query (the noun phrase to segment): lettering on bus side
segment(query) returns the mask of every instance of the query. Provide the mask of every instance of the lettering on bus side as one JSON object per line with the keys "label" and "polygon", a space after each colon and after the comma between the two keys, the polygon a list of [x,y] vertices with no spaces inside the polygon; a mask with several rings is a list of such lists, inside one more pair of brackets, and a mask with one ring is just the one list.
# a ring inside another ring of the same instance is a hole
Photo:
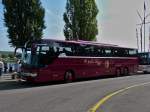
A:
{"label": "lettering on bus side", "polygon": [[100,61],[97,59],[84,59],[84,63],[87,64],[96,64],[97,66],[101,66],[102,65],[102,61]]}
{"label": "lettering on bus side", "polygon": [[107,70],[110,66],[110,62],[111,61],[107,60],[105,62],[105,67]]}

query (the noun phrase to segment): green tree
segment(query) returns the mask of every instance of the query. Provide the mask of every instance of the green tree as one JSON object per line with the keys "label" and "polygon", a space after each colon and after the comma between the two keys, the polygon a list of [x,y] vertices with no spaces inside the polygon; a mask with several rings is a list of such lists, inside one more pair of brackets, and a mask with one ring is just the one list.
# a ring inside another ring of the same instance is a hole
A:
{"label": "green tree", "polygon": [[8,54],[8,57],[12,59],[13,57],[14,59],[14,55],[12,54]]}
{"label": "green tree", "polygon": [[2,2],[4,6],[4,16],[5,26],[6,24],[8,34],[9,42],[11,45],[12,46],[16,48],[16,49],[21,47],[25,45],[26,42],[32,42],[38,40],[42,38],[43,30],[45,28],[44,21],[45,11],[41,4],[40,0],[2,0]]}
{"label": "green tree", "polygon": [[92,40],[96,40],[96,35],[98,34],[97,21],[96,16],[97,18],[98,10],[95,0],[67,0],[66,6],[66,10],[63,16],[65,23],[64,30],[64,34],[66,38],[66,40],[79,40],[77,39],[83,40],[87,40],[91,41]]}
{"label": "green tree", "polygon": [[1,57],[2,58],[4,59],[8,57],[7,56],[6,54],[2,54]]}

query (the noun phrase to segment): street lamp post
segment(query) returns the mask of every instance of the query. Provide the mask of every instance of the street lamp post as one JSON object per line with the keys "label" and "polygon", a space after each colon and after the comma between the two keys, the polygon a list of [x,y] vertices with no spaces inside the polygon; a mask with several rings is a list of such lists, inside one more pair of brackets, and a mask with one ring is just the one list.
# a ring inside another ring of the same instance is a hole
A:
{"label": "street lamp post", "polygon": [[[146,18],[150,16],[150,13],[146,15],[146,5],[145,5],[145,1],[144,1],[144,17],[142,18],[142,16],[140,15],[140,13],[137,11],[137,13],[141,20],[142,23],[136,25],[140,25],[140,37],[141,37],[141,52],[143,52],[143,47],[144,47],[144,52],[145,52],[145,26],[146,24],[150,23],[150,22],[148,22],[146,23]],[[144,46],[143,46],[143,35],[144,35]],[[142,28],[144,24],[144,29],[142,31]],[[144,32],[143,31],[144,30]],[[144,33],[144,34],[143,33]]]}
{"label": "street lamp post", "polygon": [[[150,23],[150,22],[144,22],[144,21],[140,24],[138,24],[136,25],[140,25],[140,34],[141,40],[140,38],[141,42],[140,40],[141,48],[141,53],[143,50],[143,29],[142,31],[143,24],[144,26],[145,27],[145,25]],[[145,28],[144,29],[144,53],[145,51]],[[147,15],[147,17],[148,17],[148,16]],[[146,17],[145,18],[146,20]],[[146,24],[144,24],[144,23],[145,23]],[[139,39],[138,38],[138,40],[139,40]]]}
{"label": "street lamp post", "polygon": [[136,27],[136,31],[137,43],[137,47],[139,51],[139,44],[138,33],[138,29]]}
{"label": "street lamp post", "polygon": [[145,15],[146,9],[145,0],[144,2],[144,53],[145,51],[145,18],[146,20]]}

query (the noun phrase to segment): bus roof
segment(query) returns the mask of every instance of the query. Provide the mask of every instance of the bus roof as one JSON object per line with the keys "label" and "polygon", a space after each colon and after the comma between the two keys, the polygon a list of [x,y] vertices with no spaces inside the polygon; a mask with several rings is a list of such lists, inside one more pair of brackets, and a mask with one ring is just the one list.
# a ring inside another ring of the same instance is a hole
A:
{"label": "bus roof", "polygon": [[41,42],[43,44],[47,43],[45,44],[52,42],[52,41],[55,42],[60,42],[69,43],[80,44],[93,45],[103,47],[109,47],[122,48],[135,49],[137,48],[134,48],[124,47],[112,44],[100,43],[92,41],[87,41],[79,40],[75,41],[77,40],[70,40],[72,41],[66,40],[68,41],[64,40],[60,40],[50,39],[42,39]]}
{"label": "bus roof", "polygon": [[119,45],[109,44],[104,43],[100,43],[93,41],[87,41],[80,40],[76,41],[69,41],[72,42],[78,42],[82,44],[82,43],[85,44],[89,44],[102,46],[117,46]]}

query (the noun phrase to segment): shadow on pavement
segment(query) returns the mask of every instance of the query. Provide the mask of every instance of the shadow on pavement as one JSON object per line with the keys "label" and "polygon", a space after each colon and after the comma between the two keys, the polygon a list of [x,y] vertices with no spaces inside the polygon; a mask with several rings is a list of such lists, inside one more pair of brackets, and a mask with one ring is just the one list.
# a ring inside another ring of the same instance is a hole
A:
{"label": "shadow on pavement", "polygon": [[[0,91],[5,90],[21,89],[28,88],[32,88],[45,86],[49,86],[58,85],[65,84],[65,82],[63,81],[50,82],[44,83],[32,83],[24,82],[20,82],[16,80],[8,79],[6,79],[2,81],[0,79]],[[109,77],[102,77],[100,78],[96,78],[82,79],[72,82],[73,83],[81,82],[82,81],[97,80],[107,78]]]}
{"label": "shadow on pavement", "polygon": [[[23,82],[19,82],[15,80],[13,80],[9,78],[2,81],[0,78],[0,91],[5,90],[21,89],[26,88],[32,88],[36,87],[49,86],[58,85],[65,84],[65,82],[63,81],[55,82],[41,83],[33,83]],[[83,81],[88,81],[97,80],[111,78],[117,78],[113,76],[104,76],[102,77],[95,78],[81,79],[73,82],[71,83],[75,83]],[[137,74],[140,75],[145,75],[143,74]]]}
{"label": "shadow on pavement", "polygon": [[65,84],[64,81],[54,82],[40,83],[35,83],[23,82],[15,81],[17,80],[7,79],[9,80],[1,81],[0,82],[0,91],[7,90],[19,89],[30,88],[40,87],[44,86],[42,87],[46,86],[50,86],[54,85]]}
{"label": "shadow on pavement", "polygon": [[32,86],[24,83],[20,83],[16,81],[12,80],[10,80],[6,81],[8,80],[0,82],[0,92],[2,90],[6,90],[19,89],[25,88],[34,87]]}

